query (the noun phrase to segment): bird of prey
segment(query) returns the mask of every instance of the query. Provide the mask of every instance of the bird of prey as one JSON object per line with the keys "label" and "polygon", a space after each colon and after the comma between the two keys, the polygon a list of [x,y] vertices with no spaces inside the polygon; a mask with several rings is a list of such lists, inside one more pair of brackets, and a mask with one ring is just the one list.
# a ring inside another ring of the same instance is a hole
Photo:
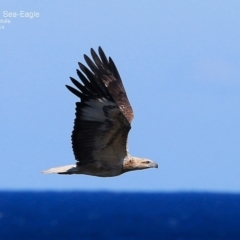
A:
{"label": "bird of prey", "polygon": [[81,99],[76,104],[76,115],[71,138],[72,140],[72,146],[76,161],[76,164],[53,168],[42,172],[45,173],[70,174],[83,174],[101,177],[113,177],[130,171],[151,168],[157,168],[158,164],[148,159],[135,157],[130,155],[127,148],[127,140],[128,134],[131,128],[131,122],[133,118],[133,111],[129,101],[119,73],[111,57],[107,58],[101,47],[98,47],[99,57],[93,49],[91,49],[92,61],[88,56],[83,55],[89,69],[81,63],[78,64],[81,70],[77,70],[77,74],[81,80],[81,83],[71,77],[69,77],[77,89],[67,85],[65,86],[74,94]]}

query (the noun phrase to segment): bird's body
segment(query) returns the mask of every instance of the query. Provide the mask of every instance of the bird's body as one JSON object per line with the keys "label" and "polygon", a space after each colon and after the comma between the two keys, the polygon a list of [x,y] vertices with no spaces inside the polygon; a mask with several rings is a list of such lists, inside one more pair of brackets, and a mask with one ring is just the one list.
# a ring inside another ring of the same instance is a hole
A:
{"label": "bird's body", "polygon": [[42,173],[75,174],[83,174],[102,177],[108,177],[117,176],[125,172],[153,167],[157,167],[156,163],[150,160],[130,156],[127,149],[127,137],[131,127],[131,122],[133,118],[133,111],[128,99],[118,71],[114,63],[111,58],[107,59],[102,49],[99,46],[99,57],[92,48],[91,51],[93,61],[84,54],[84,57],[91,71],[79,62],[79,66],[82,71],[77,70],[77,73],[82,82],[81,83],[74,79],[70,78],[73,83],[77,88],[77,90],[70,86],[66,86],[70,91],[80,98],[81,101],[76,103],[76,117],[74,123],[74,128],[72,134],[72,143],[73,151],[78,164],[54,168],[45,171]]}

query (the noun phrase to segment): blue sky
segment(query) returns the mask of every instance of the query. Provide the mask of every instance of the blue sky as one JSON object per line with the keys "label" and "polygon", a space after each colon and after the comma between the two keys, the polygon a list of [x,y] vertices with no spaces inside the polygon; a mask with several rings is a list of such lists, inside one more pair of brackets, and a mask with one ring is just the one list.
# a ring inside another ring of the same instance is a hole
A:
{"label": "blue sky", "polygon": [[[0,20],[9,19],[10,23],[0,24],[1,57],[0,86],[0,138],[1,144],[0,159],[0,189],[73,190],[156,191],[207,191],[240,192],[240,18],[240,1],[205,1],[173,1],[169,0],[157,1],[56,1],[23,1],[2,1],[0,8]],[[96,48],[101,45],[106,54],[114,59],[122,78],[135,114],[129,138],[130,153],[135,156],[146,157],[158,162],[160,168],[129,173],[115,178],[100,178],[81,175],[74,176],[42,175],[40,171],[53,167],[74,163],[70,139],[75,111],[75,103],[78,99],[65,88],[64,84],[70,84],[69,76],[76,77],[77,61],[84,62],[83,53],[88,54],[91,47]],[[3,17],[3,11],[14,12],[39,12],[39,17],[31,19],[22,17]]]}

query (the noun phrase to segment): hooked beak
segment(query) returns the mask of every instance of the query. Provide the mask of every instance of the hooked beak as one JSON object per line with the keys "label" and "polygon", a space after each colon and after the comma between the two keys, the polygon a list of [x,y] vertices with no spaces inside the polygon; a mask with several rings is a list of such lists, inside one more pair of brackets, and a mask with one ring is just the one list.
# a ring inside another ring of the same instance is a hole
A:
{"label": "hooked beak", "polygon": [[154,162],[152,164],[152,168],[158,168],[158,164]]}

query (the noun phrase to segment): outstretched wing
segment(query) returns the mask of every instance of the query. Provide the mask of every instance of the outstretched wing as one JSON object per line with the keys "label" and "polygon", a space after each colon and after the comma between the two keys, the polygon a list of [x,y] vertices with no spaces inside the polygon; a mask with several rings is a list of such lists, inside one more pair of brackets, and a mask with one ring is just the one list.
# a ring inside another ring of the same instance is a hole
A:
{"label": "outstretched wing", "polygon": [[133,117],[133,112],[119,74],[115,65],[111,58],[107,59],[102,49],[99,46],[99,57],[92,48],[91,53],[93,61],[84,54],[84,57],[91,71],[79,62],[79,66],[82,71],[77,70],[77,73],[82,82],[82,84],[73,78],[69,78],[78,89],[73,88],[70,86],[66,86],[69,90],[81,99],[81,101],[76,103],[76,117],[74,123],[74,128],[72,134],[72,145],[75,158],[78,162],[78,165],[97,160],[114,165],[122,165],[123,160],[127,153],[126,147],[127,143],[127,136],[131,126],[130,124]]}

